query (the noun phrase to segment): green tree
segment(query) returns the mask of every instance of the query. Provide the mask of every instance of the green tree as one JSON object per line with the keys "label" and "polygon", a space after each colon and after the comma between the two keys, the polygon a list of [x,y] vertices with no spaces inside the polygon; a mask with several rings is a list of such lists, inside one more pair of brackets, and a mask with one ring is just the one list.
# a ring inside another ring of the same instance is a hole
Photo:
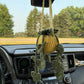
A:
{"label": "green tree", "polygon": [[[37,10],[37,8],[34,8],[30,13],[28,17],[27,18],[26,31],[27,37],[33,37],[37,36],[37,33],[40,29],[41,31],[41,23],[42,13]],[[49,18],[48,14],[45,14],[44,17],[43,22],[44,20],[43,25],[44,30],[45,28],[49,28],[50,24],[49,26]]]}
{"label": "green tree", "polygon": [[50,28],[50,26],[49,22],[50,24],[49,19],[49,15],[47,14],[44,15],[44,21],[43,19],[44,25],[44,29],[49,28]]}
{"label": "green tree", "polygon": [[7,5],[4,5],[0,4],[0,37],[12,37],[13,35],[13,31],[12,27],[14,26],[12,19],[12,15],[10,15],[7,7],[5,6]]}
{"label": "green tree", "polygon": [[[83,10],[81,8],[75,7],[77,8],[72,7],[68,7],[70,8],[68,9],[71,15],[72,21],[72,25],[70,27],[71,33],[72,31],[73,36],[77,37],[81,34],[84,29],[83,30],[84,26],[83,25],[84,21],[84,17],[83,19],[84,15]],[[72,10],[73,8],[73,12]]]}
{"label": "green tree", "polygon": [[70,14],[66,11],[62,10],[59,14],[54,16],[54,28],[58,29],[59,30],[58,35],[60,37],[65,37],[63,36],[67,37],[70,37],[71,33],[69,29],[69,28],[71,24],[71,19]]}
{"label": "green tree", "polygon": [[32,36],[33,28],[32,29],[33,25],[33,19],[32,15],[33,11],[31,11],[27,19],[26,30],[27,37],[28,36]]}
{"label": "green tree", "polygon": [[37,35],[38,27],[37,27],[40,20],[40,16],[39,18],[40,14],[37,9],[38,8],[33,8],[35,9],[31,11],[27,19],[26,29],[26,33],[28,37],[30,36],[31,37],[35,37]]}
{"label": "green tree", "polygon": [[59,31],[58,36],[61,37],[77,37],[81,34],[84,33],[84,7],[82,8],[75,7],[75,9],[73,6],[69,6],[71,7],[68,7],[62,10],[59,14],[54,16],[54,27],[58,29],[59,29]]}

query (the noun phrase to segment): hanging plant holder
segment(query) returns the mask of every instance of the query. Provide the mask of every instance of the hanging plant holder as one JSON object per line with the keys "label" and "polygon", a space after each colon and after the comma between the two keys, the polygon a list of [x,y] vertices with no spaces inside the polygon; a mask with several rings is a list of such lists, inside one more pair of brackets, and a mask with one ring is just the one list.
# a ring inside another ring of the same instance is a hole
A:
{"label": "hanging plant holder", "polygon": [[[38,33],[39,35],[38,39],[37,40],[37,44],[39,45],[43,45],[41,44],[45,42],[44,51],[42,52],[47,53],[51,53],[56,50],[57,46],[59,43],[58,39],[55,34],[54,36],[52,33],[52,29],[46,29],[44,30],[43,30]],[[57,33],[58,30],[54,29],[54,33]]]}
{"label": "hanging plant holder", "polygon": [[[53,67],[55,71],[55,74],[58,80],[62,80],[64,75],[64,74],[62,66],[61,57],[63,53],[64,50],[62,45],[59,44],[59,41],[56,35],[56,34],[58,30],[54,29],[53,23],[52,10],[52,4],[54,0],[31,0],[31,4],[34,6],[38,6],[43,7],[42,10],[42,17],[41,21],[42,19],[41,24],[41,31],[38,32],[38,35],[36,43],[36,52],[35,56],[32,57],[32,58],[35,63],[35,71],[32,71],[31,74],[32,77],[35,82],[37,82],[41,80],[41,77],[40,70],[44,70],[46,67],[46,60],[48,60],[48,62],[51,62],[51,58],[50,53],[54,53],[52,52],[57,51],[57,55],[56,57],[52,62]],[[48,29],[43,29],[43,25],[44,13],[44,7],[49,7],[50,11],[50,28]],[[39,59],[38,54],[40,54],[40,58]]]}

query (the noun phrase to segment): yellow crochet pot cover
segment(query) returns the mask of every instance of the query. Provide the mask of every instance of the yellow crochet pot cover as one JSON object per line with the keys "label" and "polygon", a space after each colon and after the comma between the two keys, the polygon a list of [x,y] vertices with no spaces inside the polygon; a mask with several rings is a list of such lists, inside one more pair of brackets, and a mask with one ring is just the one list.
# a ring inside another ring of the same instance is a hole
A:
{"label": "yellow crochet pot cover", "polygon": [[[46,42],[44,49],[44,53],[51,53],[55,51],[58,44],[58,42],[55,36],[50,35],[50,36],[45,35],[44,38],[44,42]],[[43,35],[41,35],[38,40],[38,44],[42,44],[42,41]]]}

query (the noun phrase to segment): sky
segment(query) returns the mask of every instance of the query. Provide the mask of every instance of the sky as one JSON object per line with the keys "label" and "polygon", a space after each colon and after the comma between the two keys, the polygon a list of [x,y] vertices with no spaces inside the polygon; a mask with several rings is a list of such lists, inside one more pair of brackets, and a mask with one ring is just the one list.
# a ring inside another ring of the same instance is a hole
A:
{"label": "sky", "polygon": [[[13,18],[12,18],[14,22],[14,28],[13,26],[14,33],[19,32],[24,32],[26,28],[26,21],[29,14],[32,9],[33,11],[34,6],[31,6],[31,0],[0,0],[1,5],[2,4],[6,4],[6,5],[9,10],[9,12],[12,16],[13,14]],[[58,14],[60,11],[68,6],[80,7],[84,7],[84,0],[55,0],[53,4],[52,5],[53,15]],[[45,8],[45,12],[44,10],[45,13],[49,13],[49,8]],[[41,7],[37,7],[37,8],[40,12],[42,9]]]}

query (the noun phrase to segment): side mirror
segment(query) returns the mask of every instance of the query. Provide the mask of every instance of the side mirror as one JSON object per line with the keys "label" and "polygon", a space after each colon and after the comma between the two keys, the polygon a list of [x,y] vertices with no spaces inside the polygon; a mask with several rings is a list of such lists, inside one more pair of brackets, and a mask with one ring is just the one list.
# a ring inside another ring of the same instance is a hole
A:
{"label": "side mirror", "polygon": [[[31,0],[31,5],[34,6],[42,7],[43,0]],[[49,7],[49,0],[45,0],[45,4],[44,7]],[[54,0],[51,0],[52,4]]]}

